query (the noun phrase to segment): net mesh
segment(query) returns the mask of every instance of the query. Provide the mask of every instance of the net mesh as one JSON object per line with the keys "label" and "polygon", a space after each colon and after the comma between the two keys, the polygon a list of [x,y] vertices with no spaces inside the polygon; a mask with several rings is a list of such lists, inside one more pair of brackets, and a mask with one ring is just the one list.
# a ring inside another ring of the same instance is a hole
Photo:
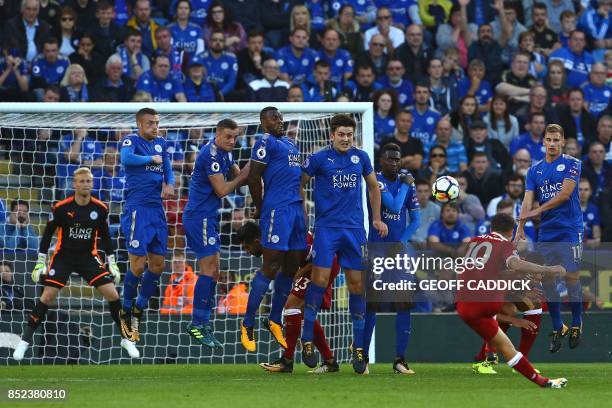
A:
{"label": "net mesh", "polygon": [[[224,344],[224,350],[215,352],[192,344],[191,338],[183,332],[190,320],[191,292],[197,271],[194,256],[187,248],[181,223],[182,210],[186,204],[189,179],[198,150],[214,133],[215,123],[228,116],[240,124],[240,136],[232,156],[242,168],[249,160],[251,146],[260,134],[258,113],[219,112],[203,114],[160,114],[161,134],[167,139],[178,189],[175,197],[164,202],[169,231],[168,252],[158,294],[151,299],[142,328],[143,335],[138,345],[142,357],[132,361],[121,351],[118,331],[110,317],[106,301],[74,273],[50,311],[46,323],[36,333],[33,346],[22,363],[67,363],[96,364],[113,362],[132,363],[159,363],[190,362],[239,363],[268,361],[277,357],[280,349],[263,328],[256,323],[257,353],[247,353],[240,344],[239,325],[245,302],[240,302],[241,296],[248,292],[248,283],[262,262],[242,251],[236,240],[236,231],[248,218],[251,202],[246,186],[224,198],[221,210],[221,276],[218,284],[213,319],[216,337]],[[22,330],[25,315],[42,291],[42,286],[33,284],[29,276],[36,260],[38,244],[52,204],[71,193],[71,174],[79,166],[90,166],[94,174],[94,194],[109,205],[111,234],[123,277],[127,267],[126,246],[119,227],[125,179],[122,174],[118,152],[121,139],[134,130],[134,114],[32,113],[0,113],[0,197],[5,207],[7,225],[23,216],[20,236],[12,242],[2,241],[2,260],[12,272],[12,282],[2,282],[16,289],[15,303],[2,306],[0,341],[5,346],[14,346]],[[336,359],[348,362],[351,331],[347,292],[342,272],[335,282],[332,309],[319,315]],[[303,159],[327,144],[331,113],[290,113],[284,115],[288,136],[296,135]],[[357,121],[356,144],[362,144],[362,114],[354,114]],[[271,297],[269,293],[261,304],[258,317],[267,316]],[[21,199],[30,207],[21,213],[10,207]],[[307,191],[310,226],[314,219],[311,191]],[[8,353],[0,355],[5,364],[12,364]],[[85,136],[81,143],[75,141]]]}

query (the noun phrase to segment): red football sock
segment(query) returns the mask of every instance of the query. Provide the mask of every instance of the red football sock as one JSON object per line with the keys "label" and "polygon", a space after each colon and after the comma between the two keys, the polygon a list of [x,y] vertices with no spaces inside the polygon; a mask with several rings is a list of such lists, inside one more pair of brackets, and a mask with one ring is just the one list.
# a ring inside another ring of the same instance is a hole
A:
{"label": "red football sock", "polygon": [[293,360],[295,350],[297,342],[301,332],[302,319],[303,317],[301,313],[298,314],[288,315],[285,316],[285,333],[287,344],[287,348],[284,352],[283,357],[289,360]]}
{"label": "red football sock", "polygon": [[519,353],[507,363],[512,367],[518,372],[531,381],[539,385],[539,386],[543,386],[549,379],[536,373],[533,367],[526,357],[519,352]]}
{"label": "red football sock", "polygon": [[526,357],[527,357],[535,341],[540,327],[541,319],[541,314],[534,314],[530,315],[524,315],[523,317],[524,319],[532,322],[537,325],[537,329],[535,333],[525,329],[521,329],[521,336],[520,340],[519,351]]}
{"label": "red football sock", "polygon": [[484,340],[481,348],[478,354],[474,358],[476,362],[481,362],[486,360],[487,342],[485,341]]}
{"label": "red football sock", "polygon": [[318,320],[315,320],[314,327],[314,336],[313,341],[315,345],[321,354],[324,360],[329,360],[333,358],[333,354],[328,344],[325,336],[324,331]]}

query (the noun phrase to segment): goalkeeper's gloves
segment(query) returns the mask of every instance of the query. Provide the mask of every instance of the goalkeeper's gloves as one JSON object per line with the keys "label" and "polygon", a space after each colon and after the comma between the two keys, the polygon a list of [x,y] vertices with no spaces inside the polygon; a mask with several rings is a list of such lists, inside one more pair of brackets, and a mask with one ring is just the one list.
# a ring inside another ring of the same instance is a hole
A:
{"label": "goalkeeper's gloves", "polygon": [[42,253],[38,253],[38,259],[34,269],[31,275],[32,279],[35,283],[39,282],[40,279],[42,275],[46,275],[47,273],[47,268],[46,263],[47,255]]}
{"label": "goalkeeper's gloves", "polygon": [[113,277],[115,284],[119,284],[120,282],[120,270],[115,260],[115,256],[113,255],[108,255],[107,257],[108,269],[111,274]]}

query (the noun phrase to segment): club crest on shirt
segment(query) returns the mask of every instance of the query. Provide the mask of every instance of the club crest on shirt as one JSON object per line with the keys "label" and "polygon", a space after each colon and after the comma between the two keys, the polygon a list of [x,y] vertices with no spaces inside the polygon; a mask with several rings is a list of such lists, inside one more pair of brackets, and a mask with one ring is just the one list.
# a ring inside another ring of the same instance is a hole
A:
{"label": "club crest on shirt", "polygon": [[156,144],[154,148],[155,151],[159,153],[163,152],[162,151],[162,146],[157,144]]}
{"label": "club crest on shirt", "polygon": [[211,236],[208,240],[208,244],[211,245],[215,245],[216,241],[216,238],[212,237]]}
{"label": "club crest on shirt", "polygon": [[90,219],[92,220],[96,220],[98,217],[98,213],[96,211],[92,211],[90,214]]}
{"label": "club crest on shirt", "polygon": [[356,155],[352,155],[350,159],[352,163],[357,164],[358,164],[360,160],[358,156]]}
{"label": "club crest on shirt", "polygon": [[556,167],[556,171],[561,171],[565,170],[565,166],[564,164],[560,164]]}

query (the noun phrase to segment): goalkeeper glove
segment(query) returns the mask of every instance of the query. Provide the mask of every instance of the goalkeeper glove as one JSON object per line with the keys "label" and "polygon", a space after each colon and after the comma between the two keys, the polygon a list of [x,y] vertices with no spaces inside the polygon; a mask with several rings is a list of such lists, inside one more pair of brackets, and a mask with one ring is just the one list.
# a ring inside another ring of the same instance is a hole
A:
{"label": "goalkeeper glove", "polygon": [[120,270],[115,260],[115,256],[113,255],[108,255],[107,258],[108,267],[109,271],[113,277],[115,284],[119,284],[120,282]]}
{"label": "goalkeeper glove", "polygon": [[36,283],[40,280],[41,276],[47,274],[47,270],[46,261],[47,255],[42,253],[39,253],[37,262],[31,276],[33,281]]}

